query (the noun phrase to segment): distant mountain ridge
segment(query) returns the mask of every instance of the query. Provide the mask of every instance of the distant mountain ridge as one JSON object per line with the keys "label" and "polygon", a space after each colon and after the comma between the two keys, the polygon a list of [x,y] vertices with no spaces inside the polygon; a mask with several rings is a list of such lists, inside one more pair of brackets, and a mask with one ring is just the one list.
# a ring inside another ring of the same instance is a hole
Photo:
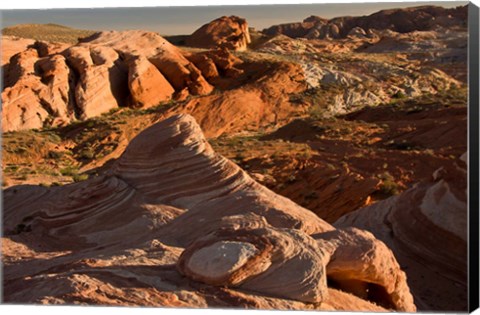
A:
{"label": "distant mountain ridge", "polygon": [[302,37],[309,38],[345,38],[353,28],[361,28],[365,31],[372,30],[389,30],[401,33],[406,33],[414,31],[426,31],[431,30],[437,27],[467,27],[468,5],[449,9],[437,6],[422,6],[409,8],[382,10],[367,16],[360,16],[356,17],[348,16],[332,18],[328,20],[317,16],[311,16],[300,22],[274,25],[262,31],[267,35],[278,35],[282,34],[294,38]]}

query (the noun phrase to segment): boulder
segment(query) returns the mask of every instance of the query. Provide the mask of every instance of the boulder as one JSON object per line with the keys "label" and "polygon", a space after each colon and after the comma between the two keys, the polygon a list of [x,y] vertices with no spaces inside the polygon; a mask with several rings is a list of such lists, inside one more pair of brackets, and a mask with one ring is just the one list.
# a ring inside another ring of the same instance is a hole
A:
{"label": "boulder", "polygon": [[318,240],[320,248],[330,248],[331,257],[326,268],[328,278],[344,291],[350,292],[364,299],[372,301],[388,309],[393,309],[404,312],[415,312],[416,308],[407,283],[407,279],[396,260],[391,250],[383,243],[377,239],[369,232],[353,228],[340,229],[313,236]]}

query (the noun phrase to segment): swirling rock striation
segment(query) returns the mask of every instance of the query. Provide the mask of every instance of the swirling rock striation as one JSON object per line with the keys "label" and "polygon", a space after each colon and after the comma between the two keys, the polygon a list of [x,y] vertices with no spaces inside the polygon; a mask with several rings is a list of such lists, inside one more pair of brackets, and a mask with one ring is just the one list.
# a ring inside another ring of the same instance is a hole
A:
{"label": "swirling rock striation", "polygon": [[[218,306],[290,309],[343,309],[347,306],[360,310],[415,310],[404,274],[387,248],[368,233],[356,230],[337,230],[306,209],[260,185],[233,163],[214,152],[204,137],[199,126],[190,115],[176,115],[146,129],[137,136],[107,174],[62,187],[14,186],[5,191],[3,259],[4,263],[4,297],[6,302],[27,303],[76,303],[122,305],[186,306],[195,307]],[[379,294],[365,294],[374,287]]]}

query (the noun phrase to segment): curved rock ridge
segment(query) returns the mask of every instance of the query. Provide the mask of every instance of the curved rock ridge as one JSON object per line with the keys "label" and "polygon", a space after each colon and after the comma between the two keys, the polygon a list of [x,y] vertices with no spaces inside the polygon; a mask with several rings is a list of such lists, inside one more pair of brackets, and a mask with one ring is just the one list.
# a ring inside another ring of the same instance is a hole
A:
{"label": "curved rock ridge", "polygon": [[[59,187],[15,186],[4,191],[4,241],[2,247],[5,280],[4,297],[7,302],[56,304],[75,303],[110,305],[143,305],[204,307],[211,306],[292,309],[341,309],[347,306],[360,310],[414,310],[413,304],[407,306],[398,301],[408,302],[408,289],[393,256],[374,239],[357,231],[344,230],[339,238],[335,233],[335,229],[308,210],[258,184],[235,164],[215,153],[205,139],[198,124],[189,115],[175,115],[144,130],[130,144],[108,173],[79,183]],[[363,282],[378,284],[388,294],[367,296],[356,288],[376,288]],[[346,267],[353,251],[364,263]],[[335,287],[327,287],[329,271],[339,284]],[[353,289],[343,282],[352,278],[359,284]],[[384,279],[396,279],[393,286]]]}
{"label": "curved rock ridge", "polygon": [[[466,194],[467,184],[466,164],[464,160],[458,158],[456,167],[438,169],[429,181],[421,182],[403,193],[346,215],[334,223],[336,227],[344,227],[353,226],[370,231],[379,239],[383,241],[395,254],[400,264],[406,271],[415,301],[420,309],[467,310],[467,198]],[[438,288],[445,288],[456,287],[458,292],[453,297],[450,290],[440,290],[436,291],[437,296],[432,296],[429,288],[433,285]]]}
{"label": "curved rock ridge", "polygon": [[[160,203],[166,203],[179,208],[188,209],[186,213],[178,218],[163,230],[167,238],[170,230],[177,236],[171,241],[183,247],[196,238],[222,227],[222,217],[245,214],[245,204],[248,204],[248,211],[265,217],[269,223],[277,227],[301,229],[309,234],[332,229],[332,227],[309,211],[297,205],[288,199],[275,194],[255,181],[235,164],[214,152],[203,135],[199,126],[192,116],[183,114],[173,116],[160,123],[146,129],[133,139],[123,154],[115,164],[112,171],[115,176],[120,177],[139,192]],[[197,172],[192,176],[193,171]]]}
{"label": "curved rock ridge", "polygon": [[245,19],[235,16],[223,16],[204,25],[189,36],[186,40],[186,46],[205,48],[225,48],[231,50],[237,50],[239,51],[246,50],[248,45],[251,41],[248,25]]}

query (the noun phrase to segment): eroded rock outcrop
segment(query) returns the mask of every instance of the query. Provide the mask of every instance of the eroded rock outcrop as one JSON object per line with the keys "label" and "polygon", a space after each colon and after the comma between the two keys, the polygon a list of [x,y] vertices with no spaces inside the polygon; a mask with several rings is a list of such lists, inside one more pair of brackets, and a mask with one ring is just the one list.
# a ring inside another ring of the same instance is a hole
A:
{"label": "eroded rock outcrop", "polygon": [[[391,248],[401,265],[406,271],[415,301],[419,309],[466,310],[467,302],[467,203],[466,191],[467,187],[466,158],[466,153],[458,160],[456,167],[440,168],[433,175],[431,180],[422,182],[401,194],[346,215],[335,222],[335,226],[340,227],[354,226],[371,232]],[[435,290],[436,296],[431,296],[431,286],[444,289]],[[453,295],[447,288],[456,287],[457,294]]]}
{"label": "eroded rock outcrop", "polygon": [[327,266],[327,277],[340,288],[355,295],[368,300],[372,300],[386,308],[392,308],[406,312],[414,312],[416,309],[406,281],[405,273],[401,270],[390,249],[368,232],[354,228],[346,228],[333,231],[314,236],[319,242],[320,247],[325,249],[330,248],[331,257]]}
{"label": "eroded rock outcrop", "polygon": [[184,56],[183,52],[155,33],[136,31],[104,32],[93,35],[74,46],[69,47],[43,42],[35,42],[30,48],[13,56],[5,72],[5,89],[2,93],[3,115],[2,131],[9,131],[42,127],[46,125],[56,125],[78,119],[87,119],[107,112],[121,106],[144,107],[155,106],[172,98],[176,92],[188,95],[200,95],[210,93],[214,88],[203,76],[200,70]]}
{"label": "eroded rock outcrop", "polygon": [[223,16],[204,25],[188,37],[186,41],[187,46],[203,48],[224,48],[232,50],[245,50],[251,41],[248,26],[246,20],[236,16]]}
{"label": "eroded rock outcrop", "polygon": [[126,75],[124,67],[116,62],[119,58],[116,51],[110,48],[104,47],[96,47],[94,48],[77,46],[69,49],[65,53],[68,60],[77,74],[78,78],[75,88],[75,95],[76,105],[80,113],[80,118],[85,119],[96,116],[123,105],[126,97]]}
{"label": "eroded rock outcrop", "polygon": [[[356,310],[415,310],[403,273],[386,247],[368,233],[357,230],[338,231],[306,209],[258,184],[236,165],[214,152],[203,136],[199,127],[191,116],[176,115],[143,131],[130,144],[108,174],[63,187],[18,186],[5,190],[3,258],[4,262],[4,298],[6,302],[27,303],[81,303],[111,305],[144,305],[205,307],[210,306],[291,309],[342,309],[348,306]],[[364,282],[378,284],[387,296],[367,296],[361,291],[340,286],[334,288],[328,287],[328,274],[339,282],[353,278],[361,289],[368,285]]]}
{"label": "eroded rock outcrop", "polygon": [[214,285],[221,286],[237,287],[247,290],[309,303],[319,303],[326,299],[327,289],[325,266],[328,256],[317,244],[314,239],[302,232],[291,229],[275,229],[271,227],[266,227],[255,229],[223,229],[196,241],[183,252],[178,263],[179,269],[185,275],[195,280]]}
{"label": "eroded rock outcrop", "polygon": [[[235,67],[224,65],[218,62],[218,69],[229,74],[223,79],[217,78],[217,86],[234,87],[224,91],[220,94],[214,94],[193,99],[177,107],[167,111],[167,115],[178,113],[191,114],[199,122],[207,137],[217,137],[224,134],[246,130],[254,130],[262,126],[274,125],[283,122],[289,121],[294,114],[306,113],[306,106],[291,103],[289,97],[290,93],[299,93],[307,88],[301,67],[293,63],[279,62],[272,65],[266,65],[262,63],[251,64],[244,67],[245,71],[232,71]],[[214,56],[212,60],[217,61]]]}
{"label": "eroded rock outcrop", "polygon": [[[200,95],[209,94],[214,88],[202,74],[195,64],[188,60],[182,51],[169,43],[157,34],[140,31],[128,31],[124,32],[101,32],[84,39],[78,44],[70,47],[43,42],[36,42],[30,45],[28,49],[13,56],[5,70],[5,89],[2,93],[3,107],[3,131],[10,131],[42,127],[46,125],[57,125],[61,122],[66,123],[76,119],[87,119],[107,112],[120,106],[147,107],[155,106],[179,95]],[[210,57],[206,57],[208,62],[213,63]]]}
{"label": "eroded rock outcrop", "polygon": [[[3,132],[57,125],[100,115],[118,107],[152,107],[171,100],[185,100],[190,96],[204,96],[191,103],[181,104],[164,115],[166,117],[174,113],[188,113],[196,117],[209,136],[214,134],[218,135],[227,130],[240,130],[248,125],[252,127],[276,123],[293,113],[305,112],[307,108],[290,104],[288,94],[303,91],[307,88],[301,69],[293,63],[284,62],[266,63],[260,60],[245,63],[226,48],[200,52],[184,52],[154,33],[139,31],[101,32],[83,40],[77,45],[58,51],[41,43],[14,56],[11,60],[5,77],[6,87],[2,94],[3,106]],[[224,117],[205,117],[210,110],[221,111]],[[221,92],[211,94],[214,88]],[[246,106],[253,110],[249,113]]]}
{"label": "eroded rock outcrop", "polygon": [[39,58],[37,51],[30,48],[25,51],[16,55],[11,59],[8,71],[6,75],[6,87],[2,93],[2,131],[10,131],[22,129],[41,128],[47,123],[54,125],[69,123],[74,116],[74,106],[73,93],[70,83],[73,79],[73,75],[63,56],[57,54],[51,58]]}

